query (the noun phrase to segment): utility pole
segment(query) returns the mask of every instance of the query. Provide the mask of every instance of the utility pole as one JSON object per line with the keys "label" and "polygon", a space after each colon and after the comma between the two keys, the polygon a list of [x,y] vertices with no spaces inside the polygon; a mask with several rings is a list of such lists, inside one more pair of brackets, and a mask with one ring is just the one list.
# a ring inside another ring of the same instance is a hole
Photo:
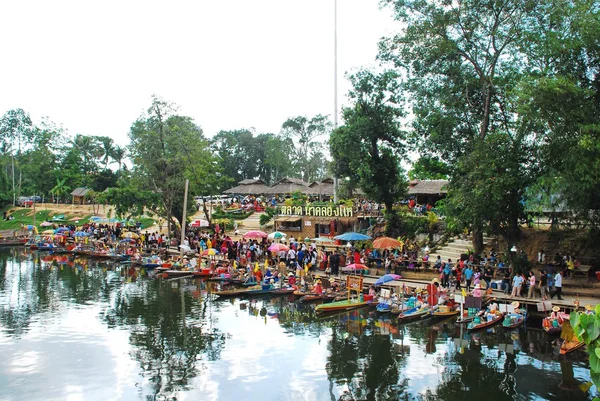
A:
{"label": "utility pole", "polygon": [[183,258],[183,248],[185,237],[186,226],[187,210],[187,201],[188,191],[189,179],[186,179],[185,182],[184,198],[183,211],[182,222],[181,227],[180,250],[180,258]]}
{"label": "utility pole", "polygon": [[[338,79],[337,56],[337,0],[334,0],[334,129],[338,129]],[[337,204],[339,200],[338,199],[338,177],[334,175],[334,203]]]}

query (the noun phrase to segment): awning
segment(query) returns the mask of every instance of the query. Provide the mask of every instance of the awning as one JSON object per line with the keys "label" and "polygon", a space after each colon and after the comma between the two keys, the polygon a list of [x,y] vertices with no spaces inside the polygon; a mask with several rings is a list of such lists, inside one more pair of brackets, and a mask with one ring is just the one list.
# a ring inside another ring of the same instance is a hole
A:
{"label": "awning", "polygon": [[296,216],[288,216],[286,217],[280,217],[275,219],[274,221],[277,222],[281,223],[282,222],[297,222],[301,220],[301,218]]}

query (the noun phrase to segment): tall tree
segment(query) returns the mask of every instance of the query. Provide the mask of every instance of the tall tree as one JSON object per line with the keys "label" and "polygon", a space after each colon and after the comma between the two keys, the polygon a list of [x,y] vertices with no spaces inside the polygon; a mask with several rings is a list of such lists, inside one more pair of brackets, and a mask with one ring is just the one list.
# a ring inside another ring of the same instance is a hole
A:
{"label": "tall tree", "polygon": [[112,151],[111,158],[112,158],[114,162],[118,164],[118,172],[121,172],[122,166],[123,168],[124,161],[127,155],[127,148],[116,145]]}
{"label": "tall tree", "polygon": [[404,148],[404,134],[399,128],[403,112],[400,106],[398,75],[392,71],[386,71],[380,74],[376,74],[370,71],[361,71],[349,77],[353,86],[349,94],[353,106],[343,109],[344,125],[333,131],[329,142],[335,173],[339,176],[349,176],[351,180],[356,180],[359,186],[371,199],[385,204],[386,210],[390,217],[387,232],[391,235],[397,235],[393,207],[394,202],[406,194],[407,186],[398,155]]}
{"label": "tall tree", "polygon": [[[438,154],[455,168],[450,185],[450,201],[454,193],[467,197],[475,204],[485,206],[491,196],[510,203],[489,213],[480,207],[463,208],[462,218],[473,227],[475,250],[482,248],[482,229],[487,228],[511,227],[502,231],[511,243],[519,233],[520,201],[525,188],[533,182],[541,169],[536,144],[536,122],[519,111],[521,95],[521,85],[535,64],[543,61],[533,50],[527,34],[537,25],[536,16],[539,12],[547,16],[550,10],[540,7],[538,3],[516,0],[464,0],[456,2],[428,2],[417,0],[384,0],[393,7],[396,19],[404,25],[400,34],[381,42],[380,58],[400,68],[407,77],[406,88],[409,92],[414,119],[413,126],[414,139],[420,150]],[[514,186],[510,195],[505,194],[507,182]],[[502,175],[490,181],[490,170]],[[499,161],[503,166],[489,165]],[[475,157],[493,156],[484,160]],[[551,12],[561,12],[555,7]]]}
{"label": "tall tree", "polygon": [[114,153],[115,147],[114,141],[111,137],[102,136],[97,138],[97,139],[101,145],[101,160],[104,165],[104,169],[106,170],[111,159]]}
{"label": "tall tree", "polygon": [[133,171],[140,180],[136,183],[141,191],[152,191],[160,195],[160,206],[158,212],[163,213],[169,223],[168,227],[170,236],[172,218],[182,223],[184,186],[185,179],[191,179],[191,193],[204,193],[213,191],[220,174],[219,168],[200,127],[189,117],[177,115],[174,105],[154,95],[151,105],[146,114],[133,123],[129,135],[131,142],[129,149],[133,166]]}
{"label": "tall tree", "polygon": [[299,116],[290,118],[282,124],[282,136],[290,138],[294,141],[295,151],[294,165],[300,176],[303,180],[308,182],[318,178],[313,172],[311,175],[311,159],[314,153],[318,152],[318,146],[316,146],[316,139],[329,133],[332,127],[332,124],[328,116],[318,115],[310,119],[305,116]]}

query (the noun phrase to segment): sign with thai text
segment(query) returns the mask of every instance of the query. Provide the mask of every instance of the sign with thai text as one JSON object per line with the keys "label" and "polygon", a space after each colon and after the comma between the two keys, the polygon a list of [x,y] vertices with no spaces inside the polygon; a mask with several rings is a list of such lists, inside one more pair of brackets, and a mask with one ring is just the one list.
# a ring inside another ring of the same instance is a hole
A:
{"label": "sign with thai text", "polygon": [[332,206],[308,206],[280,206],[278,209],[279,215],[313,216],[318,217],[353,217],[353,210],[344,206],[330,207]]}

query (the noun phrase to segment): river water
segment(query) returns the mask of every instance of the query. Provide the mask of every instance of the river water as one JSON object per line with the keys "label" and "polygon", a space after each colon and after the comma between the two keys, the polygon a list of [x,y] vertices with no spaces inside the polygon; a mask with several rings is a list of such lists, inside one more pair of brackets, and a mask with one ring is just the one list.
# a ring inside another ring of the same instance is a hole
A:
{"label": "river water", "polygon": [[399,326],[394,318],[379,317],[374,311],[365,309],[320,319],[314,314],[314,306],[304,306],[282,297],[274,298],[216,300],[209,294],[212,284],[197,280],[168,281],[149,279],[117,264],[79,259],[55,258],[19,249],[0,250],[0,400],[237,400],[562,400],[590,400],[595,389],[590,382],[586,353],[578,351],[565,357],[558,355],[557,343],[535,327],[510,332],[500,328],[473,335],[462,332],[460,326],[447,322],[424,321]]}

